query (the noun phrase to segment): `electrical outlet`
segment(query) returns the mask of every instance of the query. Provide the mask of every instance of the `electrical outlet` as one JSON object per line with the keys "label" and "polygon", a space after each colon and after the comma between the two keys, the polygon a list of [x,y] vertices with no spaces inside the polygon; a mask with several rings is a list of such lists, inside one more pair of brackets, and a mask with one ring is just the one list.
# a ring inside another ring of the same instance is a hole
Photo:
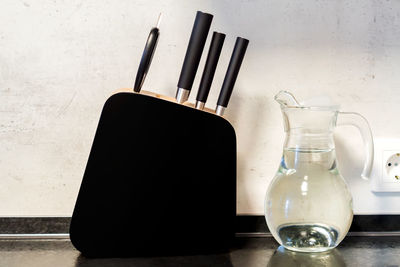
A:
{"label": "electrical outlet", "polygon": [[394,151],[383,151],[383,158],[385,166],[383,174],[383,181],[391,182],[394,181],[398,181],[400,178],[400,150],[396,150]]}
{"label": "electrical outlet", "polygon": [[371,181],[372,191],[377,192],[400,192],[400,139],[394,139],[376,138],[374,141],[375,152],[374,159],[374,164],[370,179]]}

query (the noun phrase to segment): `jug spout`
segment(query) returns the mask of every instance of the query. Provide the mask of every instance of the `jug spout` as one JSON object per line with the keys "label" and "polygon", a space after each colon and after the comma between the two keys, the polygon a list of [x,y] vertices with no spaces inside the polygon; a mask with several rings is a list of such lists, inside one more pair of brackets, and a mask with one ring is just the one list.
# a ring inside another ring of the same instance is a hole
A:
{"label": "jug spout", "polygon": [[321,97],[315,97],[303,102],[298,102],[291,92],[285,91],[281,91],[275,95],[275,99],[280,105],[283,115],[285,130],[287,132],[292,130],[292,133],[305,134],[309,133],[318,134],[328,134],[332,132],[336,124],[336,119],[338,110],[338,106],[331,104],[331,101],[326,101],[326,99]]}
{"label": "jug spout", "polygon": [[299,107],[300,105],[299,103],[294,96],[290,92],[286,91],[280,91],[279,93],[275,95],[274,99],[281,105],[287,107]]}
{"label": "jug spout", "polygon": [[373,139],[370,127],[366,119],[358,113],[348,112],[339,112],[340,106],[333,103],[329,97],[317,96],[302,102],[298,102],[291,92],[281,91],[275,95],[275,99],[280,105],[283,117],[284,129],[286,133],[285,148],[293,148],[305,150],[314,149],[320,150],[330,149],[334,149],[334,143],[333,136],[334,128],[338,125],[353,125],[359,129],[363,138],[365,149],[366,158],[362,174],[363,179],[369,177],[372,168],[373,158]]}

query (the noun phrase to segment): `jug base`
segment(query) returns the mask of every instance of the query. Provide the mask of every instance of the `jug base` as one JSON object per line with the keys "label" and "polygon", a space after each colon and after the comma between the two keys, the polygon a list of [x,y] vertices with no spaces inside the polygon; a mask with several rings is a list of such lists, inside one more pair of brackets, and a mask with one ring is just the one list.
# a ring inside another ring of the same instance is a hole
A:
{"label": "jug base", "polygon": [[322,252],[336,247],[339,235],[337,230],[329,226],[322,224],[306,224],[287,224],[283,225],[278,228],[278,234],[283,246],[288,249],[293,251],[302,252]]}
{"label": "jug base", "polygon": [[333,247],[326,247],[310,248],[306,248],[290,247],[283,245],[281,246],[285,248],[285,249],[296,252],[309,253],[314,253],[325,252],[333,249],[337,246]]}

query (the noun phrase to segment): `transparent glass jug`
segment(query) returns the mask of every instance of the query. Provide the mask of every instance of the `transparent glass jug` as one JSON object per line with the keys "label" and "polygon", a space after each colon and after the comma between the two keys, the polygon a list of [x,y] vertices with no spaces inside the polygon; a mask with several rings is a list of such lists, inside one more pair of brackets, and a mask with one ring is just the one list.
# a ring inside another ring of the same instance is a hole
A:
{"label": "transparent glass jug", "polygon": [[275,100],[280,104],[283,116],[286,137],[283,149],[283,154],[279,168],[267,191],[265,202],[265,215],[268,226],[275,239],[286,248],[294,251],[307,252],[320,252],[334,248],[341,242],[347,233],[351,224],[353,216],[352,205],[352,198],[345,181],[337,169],[333,132],[336,125],[355,125],[360,131],[364,141],[365,161],[361,177],[367,179],[371,172],[373,160],[373,142],[371,130],[366,119],[357,113],[343,112],[338,112],[338,106],[310,106],[300,105],[290,92],[281,91],[275,96]]}

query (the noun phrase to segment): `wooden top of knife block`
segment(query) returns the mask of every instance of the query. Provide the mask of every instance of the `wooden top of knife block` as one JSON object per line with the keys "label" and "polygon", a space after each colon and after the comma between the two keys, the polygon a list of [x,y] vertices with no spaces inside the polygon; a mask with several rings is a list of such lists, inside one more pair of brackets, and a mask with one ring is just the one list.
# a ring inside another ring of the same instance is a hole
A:
{"label": "wooden top of knife block", "polygon": [[74,246],[86,256],[101,257],[109,257],[155,255],[178,255],[226,251],[234,238],[236,214],[236,137],[234,129],[227,120],[210,112],[204,112],[188,106],[178,104],[171,98],[145,92],[139,94],[124,90],[113,95],[105,102],[96,131],[74,210],[70,226],[70,238]]}
{"label": "wooden top of knife block", "polygon": [[[150,96],[165,100],[170,102],[177,103],[175,98],[168,96],[163,95],[155,93],[149,91],[141,90],[140,93],[141,94]],[[122,92],[135,93],[132,88],[122,88],[114,92],[117,93]],[[201,110],[216,115],[215,110],[205,107],[204,108],[205,109]],[[183,105],[195,108],[195,106],[194,104],[189,102],[184,102]]]}

